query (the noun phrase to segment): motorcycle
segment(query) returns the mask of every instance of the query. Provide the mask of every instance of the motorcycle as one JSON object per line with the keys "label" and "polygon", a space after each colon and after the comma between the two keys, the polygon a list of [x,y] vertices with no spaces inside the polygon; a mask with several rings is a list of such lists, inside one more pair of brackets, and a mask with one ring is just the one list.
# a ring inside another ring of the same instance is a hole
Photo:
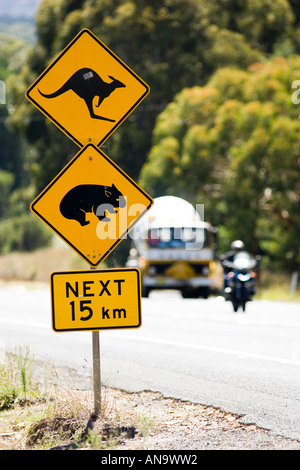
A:
{"label": "motorcycle", "polygon": [[252,297],[255,293],[255,283],[256,273],[254,270],[258,266],[258,261],[246,252],[239,252],[234,258],[231,264],[231,268],[225,275],[225,286],[224,291],[225,299],[231,301],[235,312],[241,307],[244,313],[246,309],[246,303],[252,300]]}

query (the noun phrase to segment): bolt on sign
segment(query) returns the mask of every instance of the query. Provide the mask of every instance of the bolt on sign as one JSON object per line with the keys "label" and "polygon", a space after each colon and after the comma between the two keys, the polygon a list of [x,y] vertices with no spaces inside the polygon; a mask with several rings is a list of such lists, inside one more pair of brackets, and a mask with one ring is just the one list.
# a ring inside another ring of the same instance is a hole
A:
{"label": "bolt on sign", "polygon": [[136,328],[141,327],[140,270],[133,268],[62,272],[52,273],[51,278],[52,306],[52,327],[55,332],[127,328]]}
{"label": "bolt on sign", "polygon": [[89,144],[82,149],[77,154],[31,204],[32,211],[92,266],[96,266],[105,259],[108,255],[128,233],[138,221],[150,208],[153,202],[152,198],[144,191],[124,172],[99,149],[92,144]]}
{"label": "bolt on sign", "polygon": [[101,146],[105,141],[128,116],[149,92],[149,86],[88,29],[83,29],[27,90],[26,97],[44,114],[80,147],[90,143]]}

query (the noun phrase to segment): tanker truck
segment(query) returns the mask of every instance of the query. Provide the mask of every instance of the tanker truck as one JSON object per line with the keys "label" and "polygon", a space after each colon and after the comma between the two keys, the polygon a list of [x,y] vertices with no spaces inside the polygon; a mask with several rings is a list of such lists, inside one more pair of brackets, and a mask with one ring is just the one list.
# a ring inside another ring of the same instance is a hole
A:
{"label": "tanker truck", "polygon": [[181,198],[173,196],[162,196],[154,199],[153,206],[134,228],[130,233],[132,244],[126,266],[140,268],[142,281],[142,296],[147,297],[152,290],[161,289],[174,289],[179,290],[184,298],[208,297],[210,293],[213,282],[212,276],[214,268],[215,236],[216,230],[210,223],[203,221],[196,209],[187,201]]}

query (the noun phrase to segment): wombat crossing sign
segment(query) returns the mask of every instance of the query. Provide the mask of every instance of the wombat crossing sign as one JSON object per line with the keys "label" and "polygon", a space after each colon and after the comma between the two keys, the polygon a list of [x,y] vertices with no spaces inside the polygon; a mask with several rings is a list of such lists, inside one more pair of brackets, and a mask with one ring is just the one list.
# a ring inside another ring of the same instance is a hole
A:
{"label": "wombat crossing sign", "polygon": [[99,149],[92,144],[88,144],[77,154],[31,204],[31,210],[92,266],[96,266],[103,261],[121,240],[125,238],[130,230],[151,206],[153,202],[151,197],[145,192],[124,172]]}

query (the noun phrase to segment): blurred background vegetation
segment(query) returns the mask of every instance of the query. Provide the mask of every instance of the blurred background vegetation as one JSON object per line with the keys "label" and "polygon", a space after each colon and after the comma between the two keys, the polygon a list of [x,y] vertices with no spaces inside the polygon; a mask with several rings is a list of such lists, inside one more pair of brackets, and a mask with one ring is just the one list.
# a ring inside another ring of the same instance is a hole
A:
{"label": "blurred background vegetation", "polygon": [[[29,204],[78,151],[78,147],[25,99],[25,91],[82,28],[88,28],[112,50],[150,86],[150,93],[102,147],[103,151],[152,196],[176,195],[205,206],[205,218],[218,228],[219,253],[228,250],[232,239],[242,239],[251,252],[263,255],[264,268],[290,273],[300,269],[299,231],[300,225],[300,107],[292,102],[293,82],[300,79],[300,5],[298,0],[33,0],[14,2],[13,12],[9,3],[0,0],[2,15],[0,22],[0,78],[6,85],[6,103],[0,105],[0,254],[16,251],[34,250],[51,243],[52,232],[29,211]],[[125,243],[118,256],[122,261],[129,244]]]}

